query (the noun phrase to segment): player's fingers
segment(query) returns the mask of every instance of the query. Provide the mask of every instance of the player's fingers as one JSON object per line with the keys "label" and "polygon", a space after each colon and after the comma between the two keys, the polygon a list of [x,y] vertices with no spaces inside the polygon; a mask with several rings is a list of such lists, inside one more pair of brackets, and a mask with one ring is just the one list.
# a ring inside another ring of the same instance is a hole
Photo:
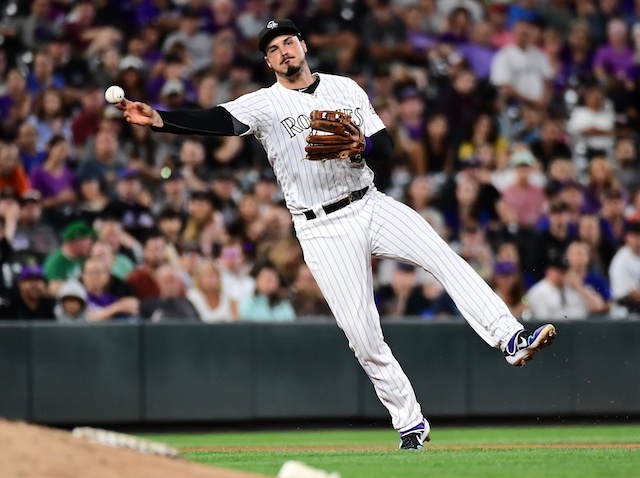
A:
{"label": "player's fingers", "polygon": [[125,115],[125,119],[127,122],[141,125],[145,125],[150,124],[150,119],[149,117],[134,111],[134,112],[130,113],[126,112]]}
{"label": "player's fingers", "polygon": [[134,104],[133,102],[125,98],[124,98],[118,103],[113,105],[117,108],[122,111],[126,111],[129,106]]}
{"label": "player's fingers", "polygon": [[137,112],[142,114],[148,116],[150,112],[150,108],[147,104],[140,102],[129,102],[130,108],[131,113]]}

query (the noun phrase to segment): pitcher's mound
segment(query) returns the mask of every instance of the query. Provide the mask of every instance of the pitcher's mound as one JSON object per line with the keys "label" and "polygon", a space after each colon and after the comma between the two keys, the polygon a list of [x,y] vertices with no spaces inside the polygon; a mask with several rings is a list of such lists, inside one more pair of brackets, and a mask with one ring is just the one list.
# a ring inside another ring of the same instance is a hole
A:
{"label": "pitcher's mound", "polygon": [[88,442],[72,436],[69,432],[0,419],[0,469],[2,478],[155,478],[255,478],[260,475],[219,469],[186,461],[179,458],[175,459],[142,454],[126,449],[120,449]]}

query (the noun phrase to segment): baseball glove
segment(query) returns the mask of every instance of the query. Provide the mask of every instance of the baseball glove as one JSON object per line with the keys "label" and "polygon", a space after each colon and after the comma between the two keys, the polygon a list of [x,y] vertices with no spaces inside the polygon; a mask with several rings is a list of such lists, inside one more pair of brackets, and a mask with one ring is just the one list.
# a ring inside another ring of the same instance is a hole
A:
{"label": "baseball glove", "polygon": [[352,120],[350,114],[335,111],[323,110],[313,110],[310,116],[311,133],[306,137],[307,145],[305,149],[307,154],[306,159],[314,161],[322,161],[330,159],[350,159],[357,162],[362,160],[362,153],[365,147],[365,137],[363,132]]}

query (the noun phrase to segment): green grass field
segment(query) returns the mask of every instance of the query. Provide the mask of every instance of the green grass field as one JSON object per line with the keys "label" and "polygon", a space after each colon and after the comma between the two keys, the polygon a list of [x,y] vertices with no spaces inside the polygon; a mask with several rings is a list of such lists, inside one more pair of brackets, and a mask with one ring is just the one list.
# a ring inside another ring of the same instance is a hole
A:
{"label": "green grass field", "polygon": [[640,476],[640,425],[542,426],[534,427],[433,428],[432,441],[423,452],[409,452],[382,448],[397,446],[398,438],[392,430],[356,430],[265,432],[145,435],[144,437],[180,447],[188,459],[220,467],[257,472],[274,477],[283,463],[292,459],[302,461],[311,466],[341,473],[342,478],[446,477],[507,477],[511,478],[532,477],[629,477]]}

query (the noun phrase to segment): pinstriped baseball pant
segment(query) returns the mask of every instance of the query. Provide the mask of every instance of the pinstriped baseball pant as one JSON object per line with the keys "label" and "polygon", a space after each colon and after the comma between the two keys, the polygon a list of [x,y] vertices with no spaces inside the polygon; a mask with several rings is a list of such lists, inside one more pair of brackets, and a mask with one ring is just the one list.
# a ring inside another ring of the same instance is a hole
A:
{"label": "pinstriped baseball pant", "polygon": [[343,330],[356,357],[372,382],[378,397],[389,411],[394,428],[399,431],[408,429],[419,424],[423,417],[411,383],[384,340],[377,309],[374,300],[371,255],[390,258],[424,268],[440,281],[466,320],[481,338],[492,347],[503,348],[514,333],[523,328],[509,311],[507,306],[461,257],[457,255],[421,216],[409,207],[372,188],[362,199],[328,215],[316,210],[317,218],[308,221],[303,215],[294,215],[294,224],[306,262],[325,297],[339,327]]}

